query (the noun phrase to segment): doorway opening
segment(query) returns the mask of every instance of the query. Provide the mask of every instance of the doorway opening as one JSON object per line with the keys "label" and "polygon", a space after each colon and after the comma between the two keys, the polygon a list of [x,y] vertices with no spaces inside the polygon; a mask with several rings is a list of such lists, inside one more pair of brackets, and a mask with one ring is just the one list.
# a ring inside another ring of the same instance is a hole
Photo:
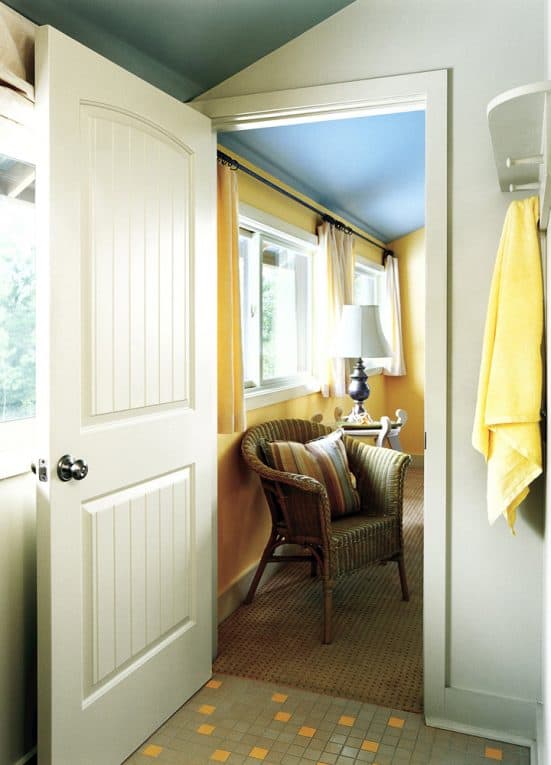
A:
{"label": "doorway opening", "polygon": [[425,657],[424,663],[425,709],[428,718],[440,708],[445,676],[445,595],[446,519],[440,508],[445,507],[446,461],[446,330],[446,257],[446,211],[445,72],[386,79],[386,90],[381,81],[370,81],[318,88],[307,88],[290,92],[221,99],[195,104],[212,119],[219,132],[257,127],[293,124],[322,119],[343,119],[371,114],[393,113],[422,108],[426,109],[427,180],[426,197],[426,254],[424,272],[430,316],[425,323],[426,353],[425,365],[427,386],[426,392],[425,429],[428,439],[424,462],[426,474],[424,494],[425,516],[425,537],[424,548],[425,592],[424,629]]}

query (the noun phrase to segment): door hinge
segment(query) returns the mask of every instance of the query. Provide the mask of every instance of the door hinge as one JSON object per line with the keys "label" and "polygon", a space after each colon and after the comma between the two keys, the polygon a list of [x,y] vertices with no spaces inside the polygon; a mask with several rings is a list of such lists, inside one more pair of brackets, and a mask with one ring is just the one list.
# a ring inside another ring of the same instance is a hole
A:
{"label": "door hinge", "polygon": [[426,451],[427,447],[427,434],[425,430],[424,435],[424,448]]}
{"label": "door hinge", "polygon": [[31,469],[34,474],[38,474],[38,480],[42,482],[48,482],[48,477],[47,462],[43,459],[38,459],[38,471],[35,463],[31,463]]}

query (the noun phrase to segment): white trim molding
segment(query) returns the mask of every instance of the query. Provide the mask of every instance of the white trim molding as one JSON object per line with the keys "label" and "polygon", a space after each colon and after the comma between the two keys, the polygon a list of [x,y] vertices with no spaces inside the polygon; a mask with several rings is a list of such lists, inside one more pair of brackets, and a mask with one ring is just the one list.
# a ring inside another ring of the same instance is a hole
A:
{"label": "white trim molding", "polygon": [[319,242],[318,236],[304,230],[262,210],[256,208],[240,201],[239,206],[239,215],[240,223],[252,225],[265,233],[280,237],[283,233],[291,244],[296,244],[302,247],[308,247],[313,250],[318,246]]}
{"label": "white trim molding", "polygon": [[[218,603],[217,624],[219,624],[231,615],[236,609],[242,605],[258,566],[257,561],[244,572],[223,592],[218,595]],[[284,564],[279,562],[272,562],[265,569],[260,581],[261,586],[271,579]],[[278,550],[278,554],[295,554],[297,549],[290,545],[284,545]]]}
{"label": "white trim molding", "polygon": [[15,762],[14,765],[24,765],[35,757],[37,753],[37,747],[35,746],[28,752],[22,757]]}
{"label": "white trim molding", "polygon": [[213,130],[230,131],[264,127],[425,109],[426,115],[426,301],[431,310],[426,312],[425,332],[426,342],[425,367],[425,427],[427,434],[427,448],[425,454],[425,476],[424,623],[424,691],[427,719],[445,719],[445,696],[447,681],[448,651],[447,595],[449,571],[448,509],[447,360],[447,249],[447,209],[448,205],[447,150],[447,69],[426,72],[232,97],[196,99],[192,105],[213,120]]}

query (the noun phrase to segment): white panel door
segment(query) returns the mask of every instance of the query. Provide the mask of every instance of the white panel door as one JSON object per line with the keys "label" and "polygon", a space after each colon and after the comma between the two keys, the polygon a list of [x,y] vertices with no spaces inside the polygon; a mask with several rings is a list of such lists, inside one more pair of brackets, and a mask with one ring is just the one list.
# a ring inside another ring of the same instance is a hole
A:
{"label": "white panel door", "polygon": [[[38,295],[40,457],[47,462],[47,480],[38,480],[39,685],[39,760],[42,765],[117,765],[210,677],[212,642],[212,532],[216,479],[215,394],[215,143],[209,120],[54,30],[44,26],[37,38],[38,200],[39,218]],[[66,454],[76,459],[71,472],[69,459],[64,482],[57,473],[57,463]]]}

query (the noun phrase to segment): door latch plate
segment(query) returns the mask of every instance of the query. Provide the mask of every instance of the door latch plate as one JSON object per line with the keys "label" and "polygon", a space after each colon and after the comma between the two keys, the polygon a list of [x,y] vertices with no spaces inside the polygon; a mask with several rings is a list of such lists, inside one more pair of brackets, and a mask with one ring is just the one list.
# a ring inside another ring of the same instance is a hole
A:
{"label": "door latch plate", "polygon": [[48,480],[47,462],[43,459],[38,459],[38,471],[36,464],[32,462],[31,468],[32,472],[38,475],[38,480],[42,482],[47,482]]}

